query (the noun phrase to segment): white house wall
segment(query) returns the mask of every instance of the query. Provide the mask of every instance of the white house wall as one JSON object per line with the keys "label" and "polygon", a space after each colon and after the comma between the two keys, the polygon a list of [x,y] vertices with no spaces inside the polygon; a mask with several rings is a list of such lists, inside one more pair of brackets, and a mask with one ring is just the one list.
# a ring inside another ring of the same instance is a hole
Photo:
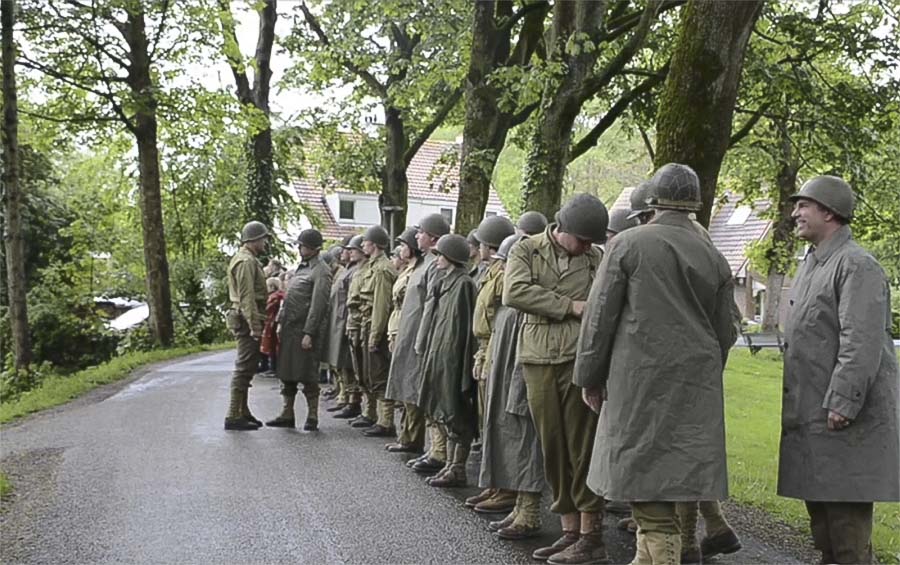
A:
{"label": "white house wall", "polygon": [[[329,193],[325,198],[328,206],[340,226],[366,227],[380,222],[380,212],[378,208],[378,201],[375,195],[351,193]],[[453,224],[456,219],[456,203],[438,200],[429,200],[410,198],[408,202],[408,210],[406,220],[406,225],[416,225],[424,216],[435,213],[441,213],[441,209],[449,209],[453,211]],[[339,200],[355,200],[355,217],[353,221],[346,220],[339,217]],[[486,215],[491,214],[495,215],[504,213],[502,207],[494,205],[488,205],[486,209]]]}

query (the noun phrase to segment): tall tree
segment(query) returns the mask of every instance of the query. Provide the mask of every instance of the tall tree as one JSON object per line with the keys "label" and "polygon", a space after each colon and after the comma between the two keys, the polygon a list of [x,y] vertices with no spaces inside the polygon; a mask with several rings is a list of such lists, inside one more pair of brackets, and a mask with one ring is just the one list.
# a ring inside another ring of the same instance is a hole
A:
{"label": "tall tree", "polygon": [[[370,162],[358,167],[367,176],[371,170],[381,186],[380,201],[383,225],[395,235],[402,229],[407,209],[408,186],[407,169],[421,147],[454,109],[462,97],[461,71],[463,67],[461,43],[465,45],[467,28],[464,21],[470,3],[457,0],[387,0],[377,3],[355,2],[317,2],[311,6],[301,2],[294,27],[285,45],[300,59],[292,73],[295,79],[324,93],[336,85],[354,87],[353,93],[339,104],[348,109],[344,117],[376,100],[384,116],[384,125],[380,133],[381,155],[374,164]],[[364,149],[358,153],[368,158],[372,155]],[[353,141],[363,145],[366,141],[359,136]],[[348,171],[350,176],[359,176],[360,170]],[[345,122],[340,125],[345,128],[356,126]]]}
{"label": "tall tree", "polygon": [[[643,8],[627,0],[612,2],[600,2],[593,0],[574,0],[554,3],[552,24],[547,41],[547,62],[539,76],[544,84],[538,111],[531,129],[529,153],[526,164],[523,193],[525,207],[551,216],[559,207],[567,165],[572,157],[572,138],[573,126],[586,101],[603,93],[615,79],[627,71],[626,67],[643,46],[659,13],[683,3],[675,1],[648,0]],[[605,130],[640,93],[625,91],[618,102],[612,104],[609,114],[596,135]],[[647,81],[656,82],[658,73],[653,71]],[[582,153],[596,142],[596,138],[582,149]]]}
{"label": "tall tree", "polygon": [[[516,12],[514,0],[485,0],[475,3],[473,15],[473,35],[465,91],[466,109],[460,170],[460,183],[457,210],[457,232],[466,233],[477,226],[483,216],[489,195],[493,171],[510,129],[525,121],[537,106],[537,103],[520,103],[516,86],[522,84],[521,80],[511,81],[509,76],[524,73],[543,38],[544,22],[551,6],[544,0],[524,2]],[[522,21],[520,28],[516,28],[518,21]]]}
{"label": "tall tree", "polygon": [[253,71],[252,87],[247,74],[247,67],[241,54],[235,30],[235,24],[230,0],[218,0],[221,30],[224,42],[224,52],[236,83],[236,96],[242,105],[256,110],[261,114],[259,122],[251,131],[247,153],[248,157],[248,168],[246,194],[246,220],[255,219],[269,226],[273,226],[274,214],[274,156],[269,102],[270,84],[272,75],[271,58],[275,37],[275,27],[277,19],[277,0],[264,0],[256,5],[259,18],[257,41],[252,65]]}
{"label": "tall tree", "polygon": [[730,144],[732,119],[748,40],[764,0],[745,0],[726,2],[709,2],[702,0],[689,0],[682,13],[679,30],[671,64],[660,101],[657,122],[657,142],[654,162],[657,167],[672,161],[690,165],[697,172],[701,184],[702,208],[697,215],[699,222],[708,227],[722,160]]}
{"label": "tall tree", "polygon": [[[161,345],[172,344],[174,333],[168,259],[163,220],[158,141],[158,110],[162,96],[159,81],[163,73],[161,61],[171,62],[185,55],[188,40],[196,40],[180,24],[189,20],[186,13],[174,14],[179,10],[191,10],[190,4],[165,1],[110,0],[85,3],[75,0],[47,3],[37,0],[30,0],[24,12],[29,20],[26,30],[29,40],[29,52],[21,57],[21,66],[41,73],[48,79],[44,86],[49,96],[40,117],[80,126],[105,127],[116,125],[123,127],[134,137],[138,155],[139,197],[150,330],[155,342]],[[168,71],[173,72],[179,66],[173,65]]]}
{"label": "tall tree", "polygon": [[26,269],[22,219],[22,197],[19,180],[18,110],[15,68],[16,52],[14,37],[14,27],[16,6],[14,0],[0,0],[0,7],[2,19],[3,123],[3,186],[5,197],[5,248],[9,298],[9,314],[13,344],[14,368],[17,374],[30,363],[31,355],[27,309]]}

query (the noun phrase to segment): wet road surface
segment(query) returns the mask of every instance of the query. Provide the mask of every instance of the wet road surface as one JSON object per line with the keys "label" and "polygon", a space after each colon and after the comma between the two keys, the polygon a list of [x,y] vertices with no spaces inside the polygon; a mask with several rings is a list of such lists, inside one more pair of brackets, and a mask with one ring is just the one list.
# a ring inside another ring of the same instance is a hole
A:
{"label": "wet road surface", "polygon": [[[265,428],[251,432],[227,432],[222,429],[233,352],[201,355],[157,366],[131,381],[96,392],[84,399],[4,428],[0,442],[1,465],[16,489],[0,515],[0,562],[11,563],[533,563],[529,553],[559,536],[559,521],[545,513],[545,535],[522,543],[501,541],[486,529],[488,520],[501,517],[478,515],[462,506],[462,499],[479,491],[474,487],[446,490],[432,488],[401,463],[410,456],[386,453],[383,438],[368,438],[322,411],[319,432]],[[280,408],[278,380],[256,378],[249,396],[254,415],[263,420],[276,416]],[[725,563],[798,562],[788,555],[742,533],[745,550],[716,562]],[[629,563],[634,551],[633,537],[615,528],[616,515],[607,517],[606,537],[612,562]],[[305,419],[305,401],[298,395],[297,421]],[[476,453],[468,471],[474,486],[478,461]]]}

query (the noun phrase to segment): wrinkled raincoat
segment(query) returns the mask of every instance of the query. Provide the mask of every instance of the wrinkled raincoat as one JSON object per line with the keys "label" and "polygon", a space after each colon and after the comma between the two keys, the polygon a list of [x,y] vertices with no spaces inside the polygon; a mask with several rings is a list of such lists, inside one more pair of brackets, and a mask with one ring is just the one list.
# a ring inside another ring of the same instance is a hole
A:
{"label": "wrinkled raincoat", "polygon": [[469,277],[464,267],[453,267],[437,278],[434,284],[429,285],[430,290],[426,300],[420,330],[417,337],[416,350],[421,352],[421,381],[417,405],[434,420],[447,426],[451,432],[474,430],[476,424],[475,385],[472,375],[473,359],[476,346],[472,330],[472,322],[476,290],[474,281]]}
{"label": "wrinkled raincoat", "polygon": [[659,212],[653,223],[618,234],[610,245],[593,286],[583,318],[573,379],[579,387],[605,387],[609,395],[601,410],[587,486],[607,499],[631,501],[687,501],[724,499],[728,496],[722,375],[728,352],[736,338],[732,276],[728,263],[717,249],[697,233],[686,213]]}
{"label": "wrinkled raincoat", "polygon": [[503,281],[503,262],[495,259],[491,261],[477,285],[478,289],[474,314],[473,331],[478,343],[478,348],[475,355],[475,378],[480,379],[486,379],[489,372],[492,357],[488,354],[489,344],[493,330],[497,307],[502,304]]}
{"label": "wrinkled raincoat", "polygon": [[399,323],[390,367],[386,393],[387,399],[417,404],[421,380],[418,366],[419,360],[415,350],[415,343],[421,320],[427,290],[424,284],[426,272],[434,270],[435,255],[428,253],[419,260],[410,274],[402,306],[399,315]]}
{"label": "wrinkled raincoat", "polygon": [[357,269],[356,265],[351,265],[337,272],[334,278],[331,289],[330,298],[328,347],[324,361],[339,370],[352,367],[350,356],[349,341],[346,335],[347,309],[347,299],[352,278]]}
{"label": "wrinkled raincoat", "polygon": [[[317,256],[301,263],[290,282],[279,316],[279,323],[281,327],[280,348],[276,372],[279,379],[286,382],[317,383],[319,378],[318,366],[326,342],[328,305],[332,279],[330,267]],[[312,350],[302,350],[301,341],[306,334],[312,338]]]}
{"label": "wrinkled raincoat", "polygon": [[[818,247],[808,253],[793,283],[785,326],[785,342],[781,437],[778,488],[779,495],[811,501],[853,502],[900,501],[900,432],[898,428],[898,364],[890,333],[891,321],[889,288],[883,269],[871,255],[852,240],[850,226],[844,226]],[[829,431],[826,426],[828,409],[853,420],[849,426],[839,431]]]}
{"label": "wrinkled raincoat", "polygon": [[501,305],[497,308],[488,356],[492,361],[487,378],[487,396],[479,486],[483,488],[497,488],[539,493],[544,487],[543,459],[539,438],[529,409],[521,364],[516,363],[516,345],[518,338],[519,319],[523,316],[518,311]]}
{"label": "wrinkled raincoat", "polygon": [[580,319],[575,317],[572,308],[573,301],[586,301],[601,256],[599,251],[593,248],[583,255],[570,257],[553,240],[552,231],[557,224],[550,224],[543,233],[523,239],[510,250],[504,277],[503,304],[520,310],[525,313],[521,326],[517,351],[520,363],[547,365],[565,364],[574,360],[580,325]]}

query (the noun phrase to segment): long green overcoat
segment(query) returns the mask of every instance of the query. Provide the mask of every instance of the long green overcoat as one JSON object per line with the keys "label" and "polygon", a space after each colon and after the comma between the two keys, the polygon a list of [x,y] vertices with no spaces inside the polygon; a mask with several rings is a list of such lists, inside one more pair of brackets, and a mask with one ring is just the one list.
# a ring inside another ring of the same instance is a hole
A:
{"label": "long green overcoat", "polygon": [[736,335],[732,274],[727,262],[720,252],[696,232],[688,216],[677,212],[661,212],[651,224],[622,232],[613,240],[601,264],[583,316],[573,379],[578,386],[606,388],[608,397],[601,411],[587,484],[592,490],[608,499],[632,501],[687,501],[724,499],[728,496],[722,370]]}
{"label": "long green overcoat", "polygon": [[419,359],[415,349],[415,342],[422,318],[428,283],[423,284],[426,273],[434,270],[435,255],[428,253],[419,260],[409,277],[405,295],[399,316],[399,326],[392,355],[386,394],[387,399],[417,404],[421,378],[419,368]]}
{"label": "long green overcoat", "polygon": [[421,353],[421,366],[422,379],[416,404],[434,420],[448,427],[451,431],[472,432],[476,423],[475,388],[472,372],[476,343],[472,330],[476,290],[474,282],[463,267],[452,267],[432,285],[426,300],[421,326],[417,337],[416,350]]}
{"label": "long green overcoat", "polygon": [[[891,336],[890,291],[884,271],[871,255],[852,240],[850,227],[844,226],[821,245],[808,253],[793,283],[786,322],[778,494],[803,500],[849,502],[900,501],[900,439],[898,405],[900,375]],[[828,409],[853,420],[849,426],[836,432],[826,429]]]}
{"label": "long green overcoat", "polygon": [[349,343],[346,333],[346,327],[348,311],[347,302],[350,284],[357,269],[357,265],[349,265],[337,273],[332,284],[330,298],[328,347],[324,361],[330,365],[339,369],[352,368]]}
{"label": "long green overcoat", "polygon": [[[301,263],[290,281],[287,292],[278,317],[281,330],[279,355],[276,372],[279,379],[286,382],[315,383],[319,378],[319,362],[323,354],[326,343],[328,303],[332,280],[330,267],[317,256]],[[311,336],[313,348],[309,350],[302,350],[301,341],[305,335]]]}
{"label": "long green overcoat", "polygon": [[524,316],[513,308],[499,305],[493,321],[494,327],[487,356],[492,360],[487,377],[487,395],[479,485],[483,488],[497,488],[530,492],[541,492],[544,487],[543,458],[540,443],[528,405],[521,365],[516,362],[516,349],[520,319]]}

